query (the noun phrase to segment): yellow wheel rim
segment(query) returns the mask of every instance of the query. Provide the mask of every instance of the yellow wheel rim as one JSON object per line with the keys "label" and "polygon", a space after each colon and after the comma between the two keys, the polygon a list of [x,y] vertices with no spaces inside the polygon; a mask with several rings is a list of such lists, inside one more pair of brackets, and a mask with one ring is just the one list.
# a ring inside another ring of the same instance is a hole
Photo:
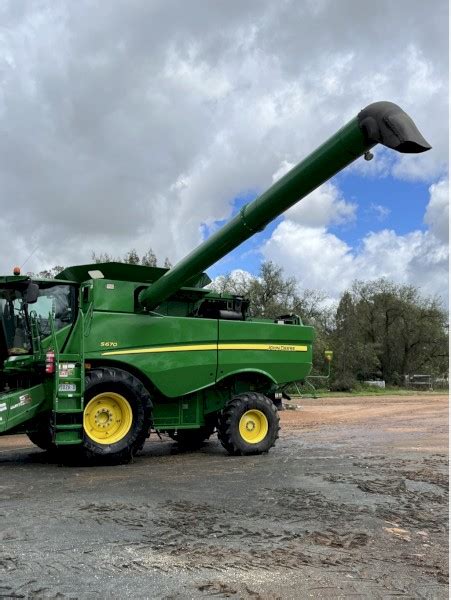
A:
{"label": "yellow wheel rim", "polygon": [[256,409],[252,409],[244,413],[241,418],[239,424],[239,431],[243,440],[251,444],[258,444],[266,437],[269,427],[267,418],[264,413]]}
{"label": "yellow wheel rim", "polygon": [[92,398],[84,409],[83,420],[84,431],[90,439],[99,444],[112,444],[118,442],[126,436],[132,426],[133,415],[131,407],[129,403],[122,395],[111,392],[104,392]]}

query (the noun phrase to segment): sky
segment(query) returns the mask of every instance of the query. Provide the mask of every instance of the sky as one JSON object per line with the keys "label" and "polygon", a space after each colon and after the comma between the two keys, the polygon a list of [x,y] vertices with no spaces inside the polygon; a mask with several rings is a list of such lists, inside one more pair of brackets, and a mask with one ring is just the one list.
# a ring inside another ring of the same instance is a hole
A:
{"label": "sky", "polygon": [[400,156],[379,146],[371,163],[361,159],[308,196],[260,233],[209,269],[211,278],[236,269],[257,273],[262,260],[272,260],[297,279],[301,288],[319,289],[334,300],[354,281],[386,277],[396,282],[418,285],[424,294],[448,294],[448,2],[416,0],[365,2],[358,0],[257,0],[217,2],[206,0],[116,0],[112,2],[3,0],[0,4],[0,233],[4,250],[0,257],[0,272],[8,274],[17,263],[26,271],[90,262],[92,252],[123,255],[133,247],[142,255],[151,247],[159,258],[177,261],[370,103],[384,99],[399,104],[414,120],[433,149],[425,154]]}

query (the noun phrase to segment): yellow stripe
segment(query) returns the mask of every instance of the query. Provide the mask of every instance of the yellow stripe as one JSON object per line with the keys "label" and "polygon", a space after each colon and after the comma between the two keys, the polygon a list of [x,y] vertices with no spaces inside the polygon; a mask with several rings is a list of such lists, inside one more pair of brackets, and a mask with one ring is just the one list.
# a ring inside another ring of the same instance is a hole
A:
{"label": "yellow stripe", "polygon": [[135,354],[156,353],[173,352],[196,351],[221,350],[252,350],[273,351],[306,352],[309,348],[305,345],[268,344],[267,343],[253,344],[227,344],[222,344],[209,344],[168,346],[143,348],[122,350],[118,350],[103,352],[101,356],[110,355],[120,355]]}
{"label": "yellow stripe", "polygon": [[121,350],[104,352],[103,351],[102,355],[112,355],[135,354],[153,353],[172,352],[188,351],[211,350],[217,350],[217,344],[204,344],[202,345],[170,346],[156,347],[152,347],[136,349]]}

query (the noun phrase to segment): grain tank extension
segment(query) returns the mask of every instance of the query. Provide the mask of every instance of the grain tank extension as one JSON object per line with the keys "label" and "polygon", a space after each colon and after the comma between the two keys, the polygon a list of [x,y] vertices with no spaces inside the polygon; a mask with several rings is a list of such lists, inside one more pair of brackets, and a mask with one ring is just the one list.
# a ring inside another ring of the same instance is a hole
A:
{"label": "grain tank extension", "polygon": [[328,179],[360,157],[370,158],[369,150],[378,143],[402,153],[417,153],[431,149],[408,115],[393,103],[379,102],[369,106],[253,202],[242,208],[239,214],[170,270],[115,263],[90,264],[66,268],[54,280],[40,280],[20,275],[0,276],[0,434],[26,432],[32,441],[45,450],[64,449],[71,454],[80,453],[89,459],[125,461],[141,449],[152,428],[168,434],[181,445],[195,447],[217,430],[220,442],[230,454],[258,454],[270,450],[279,435],[278,409],[286,384],[304,379],[311,370],[314,333],[311,327],[304,326],[296,315],[282,316],[274,321],[250,318],[246,298],[209,291],[205,270]]}

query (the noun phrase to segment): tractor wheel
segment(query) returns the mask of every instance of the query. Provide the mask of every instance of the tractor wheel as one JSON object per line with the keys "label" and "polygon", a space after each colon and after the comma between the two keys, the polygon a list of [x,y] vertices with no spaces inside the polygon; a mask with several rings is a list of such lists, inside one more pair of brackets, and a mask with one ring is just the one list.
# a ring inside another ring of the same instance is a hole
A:
{"label": "tractor wheel", "polygon": [[53,441],[53,431],[51,425],[51,418],[50,414],[44,414],[36,421],[34,429],[26,432],[28,437],[32,443],[42,449],[50,452],[56,450],[56,446]]}
{"label": "tractor wheel", "polygon": [[222,412],[219,419],[218,432],[218,438],[225,449],[232,455],[245,455],[266,453],[274,445],[278,437],[279,429],[279,415],[273,402],[262,394],[254,392],[247,392],[236,396],[229,400]]}
{"label": "tractor wheel", "polygon": [[85,380],[85,406],[83,416],[83,444],[82,448],[85,458],[95,462],[108,462],[121,463],[128,462],[143,446],[151,428],[151,414],[152,404],[150,394],[139,380],[128,372],[115,368],[97,368],[87,372]]}
{"label": "tractor wheel", "polygon": [[213,434],[215,427],[214,425],[206,425],[196,429],[184,429],[168,431],[168,435],[175,441],[176,441],[181,448],[188,449],[196,449],[200,447],[204,441],[208,440],[211,435]]}

